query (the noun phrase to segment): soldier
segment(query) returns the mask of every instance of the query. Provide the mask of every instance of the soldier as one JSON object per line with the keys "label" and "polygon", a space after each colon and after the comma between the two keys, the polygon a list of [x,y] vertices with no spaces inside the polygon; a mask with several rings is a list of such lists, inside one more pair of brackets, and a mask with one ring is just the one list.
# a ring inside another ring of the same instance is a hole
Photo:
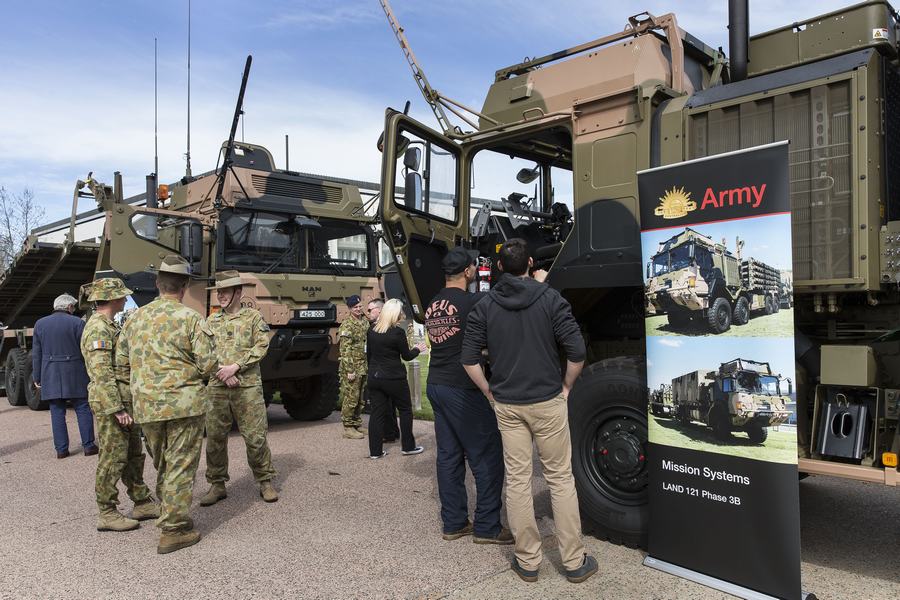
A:
{"label": "soldier", "polygon": [[207,481],[212,485],[200,501],[201,506],[210,506],[227,497],[224,482],[229,480],[227,437],[234,419],[245,442],[247,459],[259,487],[262,498],[267,502],[276,502],[279,496],[271,482],[276,473],[272,465],[271,454],[266,438],[267,430],[267,418],[259,362],[266,354],[269,343],[269,327],[257,310],[241,305],[242,285],[239,272],[231,270],[217,273],[215,285],[206,289],[215,290],[221,310],[209,317],[207,323],[214,336],[219,369],[209,385],[210,404],[206,419],[207,441],[206,445]]}
{"label": "soldier", "polygon": [[362,426],[361,413],[364,401],[363,394],[366,383],[367,362],[365,347],[369,324],[363,313],[363,307],[359,295],[352,295],[345,300],[351,315],[341,323],[338,334],[340,341],[340,351],[339,368],[341,415],[343,427],[343,437],[350,439],[364,439],[367,432]]}
{"label": "soldier", "polygon": [[214,373],[216,361],[212,334],[203,317],[181,304],[190,280],[190,264],[177,254],[163,258],[156,279],[159,297],[132,313],[125,323],[116,348],[116,368],[130,381],[136,423],[141,424],[157,474],[156,494],[161,503],[161,516],[156,522],[161,531],[157,553],[168,553],[196,544],[201,538],[189,516],[193,484],[200,457],[207,400],[206,380]]}
{"label": "soldier", "polygon": [[[95,303],[95,310],[85,325],[80,344],[90,382],[88,386],[88,400],[97,422],[97,436],[99,444],[99,460],[96,472],[95,491],[99,513],[97,531],[126,531],[139,528],[139,521],[159,518],[159,507],[151,500],[149,490],[143,480],[144,456],[139,426],[133,425],[131,393],[127,381],[116,381],[114,354],[119,328],[113,317],[124,308],[126,297],[132,293],[119,278],[102,278],[93,283],[88,300]],[[117,510],[118,498],[117,482],[121,479],[128,495],[134,503],[132,518],[126,518]]]}

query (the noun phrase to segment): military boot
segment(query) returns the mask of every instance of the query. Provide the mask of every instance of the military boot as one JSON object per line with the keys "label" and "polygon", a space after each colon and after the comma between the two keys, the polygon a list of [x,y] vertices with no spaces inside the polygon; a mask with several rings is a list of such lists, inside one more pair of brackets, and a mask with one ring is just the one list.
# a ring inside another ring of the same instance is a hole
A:
{"label": "military boot", "polygon": [[108,509],[101,512],[98,518],[97,527],[97,531],[130,531],[138,528],[140,524],[137,520],[128,518],[123,515],[114,509]]}
{"label": "military boot", "polygon": [[201,536],[198,531],[191,529],[191,530],[180,532],[163,532],[160,537],[157,550],[158,554],[164,554],[172,552],[194,545],[200,541]]}
{"label": "military boot", "polygon": [[221,500],[227,498],[227,494],[223,483],[213,483],[210,488],[200,500],[200,506],[210,506]]}
{"label": "military boot", "polygon": [[343,437],[349,439],[364,439],[365,435],[356,429],[352,427],[344,427]]}
{"label": "military boot", "polygon": [[265,502],[276,502],[279,497],[274,487],[270,481],[264,481],[260,483],[260,494]]}
{"label": "military boot", "polygon": [[131,514],[131,518],[140,521],[144,520],[155,519],[160,516],[160,510],[158,505],[150,499],[148,499],[135,504]]}
{"label": "military boot", "polygon": [[359,432],[365,435],[366,434],[368,433],[368,429],[365,427],[361,426],[357,426],[355,429]]}

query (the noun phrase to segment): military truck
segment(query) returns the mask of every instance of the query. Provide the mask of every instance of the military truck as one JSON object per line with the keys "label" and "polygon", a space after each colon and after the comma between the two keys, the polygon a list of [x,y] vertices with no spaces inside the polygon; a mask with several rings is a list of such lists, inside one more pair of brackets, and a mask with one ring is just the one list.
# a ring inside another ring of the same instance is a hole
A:
{"label": "military truck", "polygon": [[[679,27],[674,14],[630,16],[623,31],[499,69],[480,110],[468,108],[433,89],[410,49],[405,33],[387,9],[391,26],[442,129],[437,132],[394,109],[385,114],[381,216],[414,318],[421,321],[425,305],[442,284],[440,261],[448,248],[460,244],[478,249],[485,264],[495,264],[498,245],[513,235],[527,239],[535,257],[551,265],[547,282],[568,298],[588,346],[588,364],[569,398],[574,473],[581,507],[599,535],[630,546],[647,543],[647,386],[645,368],[644,285],[639,220],[639,203],[657,200],[638,198],[637,171],[785,139],[789,140],[797,376],[799,470],[894,486],[898,483],[900,361],[900,146],[891,142],[900,128],[900,86],[896,12],[884,1],[864,2],[748,38],[746,2],[731,1],[730,58]],[[485,194],[483,175],[504,183],[506,190],[473,235],[471,196]]]}
{"label": "military truck", "polygon": [[737,255],[731,253],[724,245],[690,228],[659,244],[657,252],[646,265],[646,310],[649,315],[665,313],[670,326],[681,330],[696,321],[702,321],[714,333],[725,333],[733,325],[746,325],[751,317],[761,313],[768,315],[779,311],[781,307],[780,288],[780,273],[777,269],[753,258],[741,258],[742,240],[737,240]]}
{"label": "military truck", "polygon": [[650,412],[655,416],[666,417],[671,417],[675,415],[675,407],[673,399],[672,386],[669,384],[661,384],[656,390],[648,391]]}
{"label": "military truck", "polygon": [[739,358],[721,364],[718,369],[703,369],[684,374],[672,379],[671,390],[676,418],[686,426],[697,420],[711,427],[716,437],[721,441],[732,440],[732,430],[743,430],[751,441],[760,445],[766,441],[769,427],[786,423],[792,412],[787,408],[793,390],[791,381],[773,373],[768,363]]}
{"label": "military truck", "polygon": [[75,198],[93,198],[106,219],[102,241],[50,244],[31,239],[8,271],[0,277],[0,316],[7,325],[2,351],[8,400],[15,405],[26,403],[34,409],[45,407],[30,381],[30,337],[34,321],[47,313],[54,295],[67,291],[73,293],[96,277],[119,276],[134,290],[133,300],[141,306],[156,296],[153,270],[165,254],[179,253],[190,261],[195,274],[184,303],[205,315],[217,309],[216,297],[205,289],[216,270],[237,269],[246,283],[243,304],[259,309],[271,329],[270,350],[261,363],[265,397],[270,401],[276,391],[290,416],[304,420],[324,418],[335,408],[338,393],[337,366],[338,353],[337,326],[349,314],[342,299],[355,293],[365,297],[381,295],[376,269],[376,242],[371,217],[364,214],[359,188],[276,168],[269,150],[254,144],[233,142],[234,157],[226,173],[218,199],[214,195],[221,174],[213,172],[156,189],[150,184],[148,206],[124,202],[121,177],[117,174],[114,188],[89,177],[76,185]]}

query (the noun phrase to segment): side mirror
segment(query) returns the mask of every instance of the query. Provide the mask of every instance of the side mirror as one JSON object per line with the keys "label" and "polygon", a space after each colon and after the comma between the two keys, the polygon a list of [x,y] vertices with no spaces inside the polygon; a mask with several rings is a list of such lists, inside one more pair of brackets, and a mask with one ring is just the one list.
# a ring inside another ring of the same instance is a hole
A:
{"label": "side mirror", "polygon": [[403,161],[404,167],[411,171],[418,171],[421,163],[421,149],[418,147],[414,147],[405,149]]}
{"label": "side mirror", "polygon": [[414,171],[407,173],[405,180],[404,197],[404,205],[408,208],[416,210],[422,210],[422,178],[420,174]]}
{"label": "side mirror", "polygon": [[533,168],[529,169],[528,168],[524,168],[519,171],[516,176],[517,181],[523,184],[528,184],[532,182],[537,179],[540,173],[540,164],[536,164]]}

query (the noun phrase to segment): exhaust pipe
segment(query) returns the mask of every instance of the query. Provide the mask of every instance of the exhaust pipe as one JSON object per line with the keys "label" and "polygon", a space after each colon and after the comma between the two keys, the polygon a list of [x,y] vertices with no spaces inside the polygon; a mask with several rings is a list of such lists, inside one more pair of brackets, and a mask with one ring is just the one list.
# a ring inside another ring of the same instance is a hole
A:
{"label": "exhaust pipe", "polygon": [[749,0],[729,0],[728,6],[729,18],[729,70],[731,82],[740,81],[747,78],[749,37]]}

